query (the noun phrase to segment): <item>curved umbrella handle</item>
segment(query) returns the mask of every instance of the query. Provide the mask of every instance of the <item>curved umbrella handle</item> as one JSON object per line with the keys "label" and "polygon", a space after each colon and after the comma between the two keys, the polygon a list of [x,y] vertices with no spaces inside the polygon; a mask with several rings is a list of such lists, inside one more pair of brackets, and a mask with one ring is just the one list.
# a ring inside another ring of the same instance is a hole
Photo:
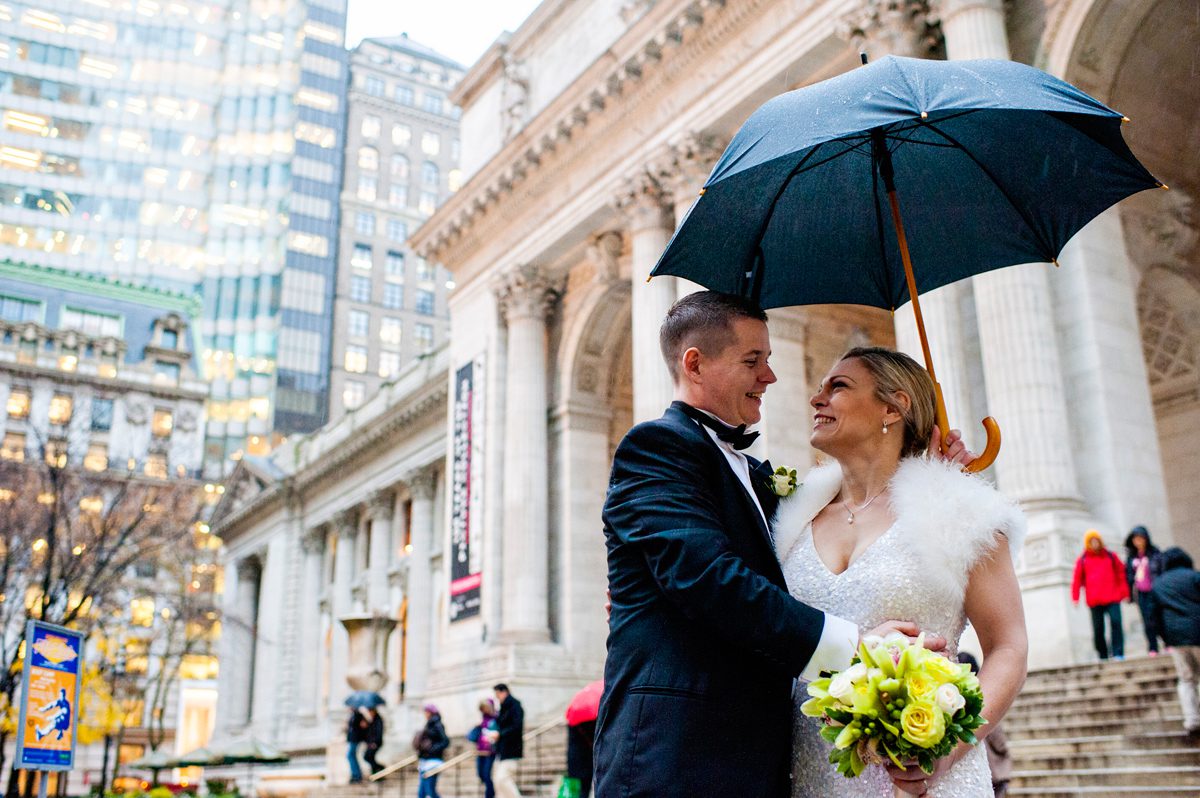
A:
{"label": "curved umbrella handle", "polygon": [[1001,432],[998,424],[993,417],[989,416],[981,421],[986,431],[987,441],[983,452],[964,469],[968,472],[973,473],[979,472],[990,466],[997,459],[1001,446]]}

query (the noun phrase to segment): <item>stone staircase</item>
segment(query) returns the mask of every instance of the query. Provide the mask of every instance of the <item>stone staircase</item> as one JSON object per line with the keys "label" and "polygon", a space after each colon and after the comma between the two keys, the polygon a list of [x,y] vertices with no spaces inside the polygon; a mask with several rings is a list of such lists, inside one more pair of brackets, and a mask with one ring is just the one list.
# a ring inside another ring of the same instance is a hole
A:
{"label": "stone staircase", "polygon": [[1200,797],[1200,745],[1189,741],[1183,730],[1175,686],[1175,671],[1169,655],[1058,668],[1031,672],[1023,690],[1004,722],[1014,760],[1014,773],[1008,795],[1047,798],[1128,798],[1146,795],[1167,798]]}

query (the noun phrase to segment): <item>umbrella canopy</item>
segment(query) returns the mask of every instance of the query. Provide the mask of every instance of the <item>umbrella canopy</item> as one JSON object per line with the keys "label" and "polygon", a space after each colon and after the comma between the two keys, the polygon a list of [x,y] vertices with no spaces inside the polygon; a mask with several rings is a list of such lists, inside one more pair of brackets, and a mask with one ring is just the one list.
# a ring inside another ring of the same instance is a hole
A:
{"label": "umbrella canopy", "polygon": [[750,296],[765,308],[806,304],[843,303],[894,309],[910,299],[895,226],[889,212],[885,168],[891,163],[919,293],[989,270],[1019,263],[1055,260],[1068,240],[1093,217],[1129,194],[1160,185],[1134,157],[1119,133],[1122,116],[1070,85],[1032,67],[1009,61],[936,61],[888,56],[870,65],[772,99],[753,114],[733,138],[652,274],[682,276],[715,290]]}
{"label": "umbrella canopy", "polygon": [[176,760],[176,766],[181,767],[206,767],[224,764],[224,757],[213,749],[209,747],[200,747],[177,757]]}
{"label": "umbrella canopy", "polygon": [[157,750],[145,754],[141,757],[128,763],[127,767],[138,769],[143,769],[155,771],[177,767],[179,759],[163,750]]}
{"label": "umbrella canopy", "polygon": [[289,757],[277,748],[254,737],[250,737],[234,741],[219,748],[218,752],[222,755],[225,764],[284,764],[290,761]]}
{"label": "umbrella canopy", "polygon": [[386,703],[385,699],[377,692],[365,690],[357,690],[349,695],[344,702],[346,706],[354,708],[374,708]]}
{"label": "umbrella canopy", "polygon": [[566,720],[569,726],[575,726],[582,723],[596,720],[598,715],[598,709],[604,686],[603,679],[588,684],[573,697],[566,711]]}

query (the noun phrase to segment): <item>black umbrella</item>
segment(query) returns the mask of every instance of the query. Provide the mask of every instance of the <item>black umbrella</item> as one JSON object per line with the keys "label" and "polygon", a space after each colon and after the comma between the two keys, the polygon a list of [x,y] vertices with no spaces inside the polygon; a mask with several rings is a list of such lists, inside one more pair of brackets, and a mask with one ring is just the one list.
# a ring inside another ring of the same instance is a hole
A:
{"label": "black umbrella", "polygon": [[[890,56],[843,75],[776,97],[754,112],[734,137],[651,274],[684,276],[711,289],[752,297],[764,308],[808,304],[847,303],[893,309],[912,299],[928,371],[937,382],[916,294],[981,273],[1022,262],[1054,261],[1069,239],[1096,215],[1130,194],[1160,185],[1134,157],[1120,134],[1122,116],[1072,86],[1032,67],[1009,61],[935,61]],[[999,428],[988,418],[988,446],[971,470],[989,466],[999,449]],[[939,386],[938,423],[944,434],[949,426]]]}
{"label": "black umbrella", "polygon": [[374,708],[386,703],[385,699],[375,691],[359,690],[349,695],[344,702],[346,706],[354,708]]}

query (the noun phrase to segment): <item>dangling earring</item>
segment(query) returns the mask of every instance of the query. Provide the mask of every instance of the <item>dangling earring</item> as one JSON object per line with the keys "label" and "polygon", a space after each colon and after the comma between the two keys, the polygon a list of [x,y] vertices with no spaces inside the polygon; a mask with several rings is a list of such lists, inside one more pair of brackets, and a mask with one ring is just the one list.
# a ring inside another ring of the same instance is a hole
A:
{"label": "dangling earring", "polygon": [[887,434],[888,432],[888,425],[885,423],[882,428],[883,434]]}

